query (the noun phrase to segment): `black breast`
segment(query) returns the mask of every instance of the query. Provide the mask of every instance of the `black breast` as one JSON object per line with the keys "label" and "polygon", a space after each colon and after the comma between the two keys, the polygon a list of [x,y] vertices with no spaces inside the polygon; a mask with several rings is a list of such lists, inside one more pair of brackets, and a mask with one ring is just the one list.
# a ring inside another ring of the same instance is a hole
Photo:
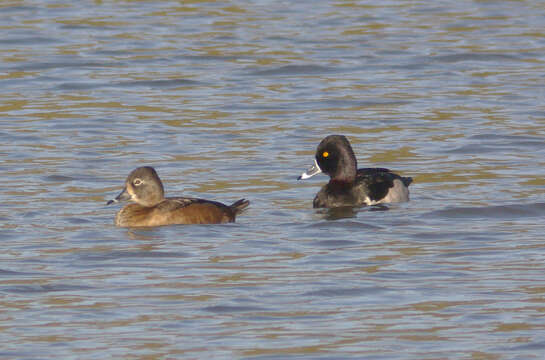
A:
{"label": "black breast", "polygon": [[313,205],[314,208],[328,208],[346,206],[358,206],[364,204],[366,194],[358,190],[354,183],[350,183],[334,181],[331,181],[323,187],[317,194],[314,200]]}

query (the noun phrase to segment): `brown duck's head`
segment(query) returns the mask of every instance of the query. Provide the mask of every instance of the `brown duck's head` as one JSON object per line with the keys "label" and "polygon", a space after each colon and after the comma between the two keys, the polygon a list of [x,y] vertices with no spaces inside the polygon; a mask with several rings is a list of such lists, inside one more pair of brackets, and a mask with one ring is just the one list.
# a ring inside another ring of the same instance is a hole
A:
{"label": "brown duck's head", "polygon": [[154,168],[147,166],[143,166],[135,169],[129,174],[125,182],[125,187],[115,199],[108,201],[108,204],[121,201],[132,201],[140,205],[147,207],[153,207],[164,199],[164,191],[162,183]]}

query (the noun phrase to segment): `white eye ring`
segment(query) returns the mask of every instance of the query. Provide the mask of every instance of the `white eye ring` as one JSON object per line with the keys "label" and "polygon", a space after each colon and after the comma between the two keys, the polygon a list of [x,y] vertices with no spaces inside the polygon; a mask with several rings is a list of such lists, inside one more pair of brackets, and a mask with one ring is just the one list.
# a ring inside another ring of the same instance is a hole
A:
{"label": "white eye ring", "polygon": [[141,179],[137,178],[133,181],[133,183],[136,187],[137,186],[141,185],[143,182]]}

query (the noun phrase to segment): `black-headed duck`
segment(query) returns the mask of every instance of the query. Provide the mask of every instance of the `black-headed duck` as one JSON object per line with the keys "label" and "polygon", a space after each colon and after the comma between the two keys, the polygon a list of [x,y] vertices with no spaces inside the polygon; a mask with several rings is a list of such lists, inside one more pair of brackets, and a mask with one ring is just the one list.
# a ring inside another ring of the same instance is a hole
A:
{"label": "black-headed duck", "polygon": [[135,202],[124,207],[115,215],[115,225],[122,227],[147,227],[178,224],[210,224],[234,222],[236,215],[249,205],[249,201],[241,199],[228,206],[219,202],[195,198],[181,197],[173,197],[165,198],[162,182],[153,167],[146,166],[137,168],[130,173],[125,182],[125,187],[115,199],[108,201],[108,205],[115,202],[129,200]]}
{"label": "black-headed duck", "polygon": [[331,135],[324,138],[318,146],[315,156],[315,164],[300,176],[299,180],[307,179],[322,172],[330,177],[330,182],[323,186],[314,199],[313,208],[329,208],[345,206],[351,206],[374,205],[383,203],[404,202],[409,200],[409,192],[408,187],[413,179],[409,177],[402,177],[385,168],[367,168],[357,169],[357,161],[348,139],[342,135]]}

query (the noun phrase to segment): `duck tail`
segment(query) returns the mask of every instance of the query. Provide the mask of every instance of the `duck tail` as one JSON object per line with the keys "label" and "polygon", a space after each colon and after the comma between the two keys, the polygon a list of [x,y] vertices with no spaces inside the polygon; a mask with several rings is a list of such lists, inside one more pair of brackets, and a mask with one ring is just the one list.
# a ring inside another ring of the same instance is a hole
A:
{"label": "duck tail", "polygon": [[402,177],[402,181],[407,188],[413,181],[413,178],[411,177]]}
{"label": "duck tail", "polygon": [[248,200],[244,199],[239,199],[241,200],[238,200],[229,206],[234,212],[236,214],[240,213],[241,212],[246,208],[248,207],[250,202]]}

